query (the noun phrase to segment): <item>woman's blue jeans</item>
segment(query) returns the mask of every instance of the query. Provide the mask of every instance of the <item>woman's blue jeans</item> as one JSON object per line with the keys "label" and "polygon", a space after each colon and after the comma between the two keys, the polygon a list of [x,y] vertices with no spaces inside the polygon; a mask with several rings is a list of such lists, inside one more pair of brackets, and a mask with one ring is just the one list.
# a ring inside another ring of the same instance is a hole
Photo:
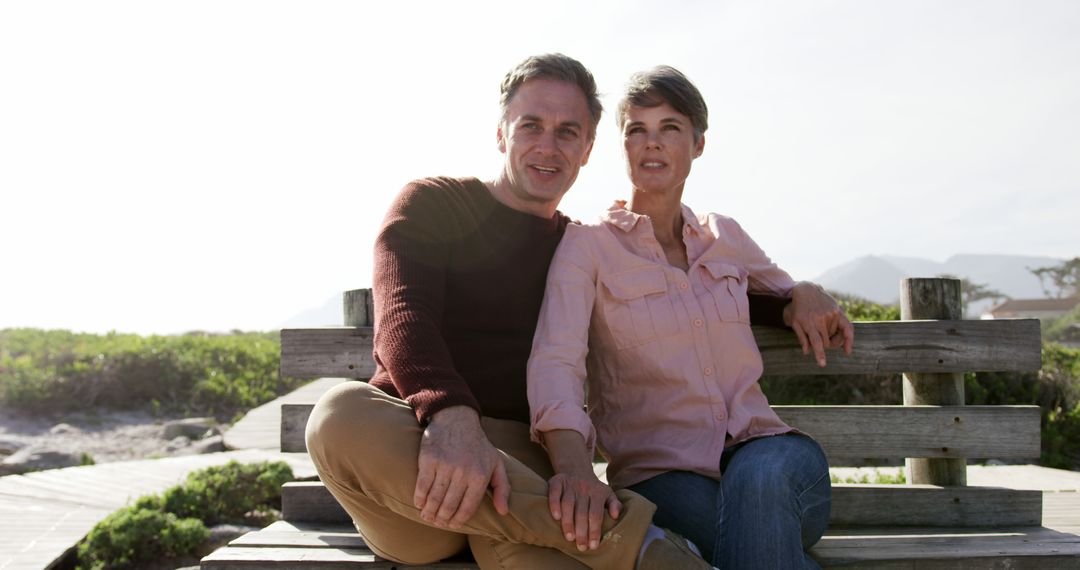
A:
{"label": "woman's blue jeans", "polygon": [[814,440],[796,433],[756,439],[727,449],[721,458],[721,480],[683,471],[671,471],[634,485],[630,489],[644,496],[658,506],[653,523],[677,532],[697,545],[705,559],[722,570],[783,569],[820,568],[805,551],[819,540],[826,529],[830,515],[831,487],[827,462],[821,447]]}

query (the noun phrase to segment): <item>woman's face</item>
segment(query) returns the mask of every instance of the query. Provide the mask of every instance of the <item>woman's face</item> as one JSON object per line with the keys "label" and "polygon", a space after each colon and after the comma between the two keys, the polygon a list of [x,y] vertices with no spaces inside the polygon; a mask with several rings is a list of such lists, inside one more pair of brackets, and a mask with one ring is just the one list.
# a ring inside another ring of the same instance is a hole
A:
{"label": "woman's face", "polygon": [[623,130],[624,151],[627,163],[627,170],[635,190],[647,192],[668,192],[681,190],[690,171],[692,162],[703,151],[704,137],[694,140],[693,128],[689,118],[675,110],[667,102],[655,107],[630,106],[627,110]]}

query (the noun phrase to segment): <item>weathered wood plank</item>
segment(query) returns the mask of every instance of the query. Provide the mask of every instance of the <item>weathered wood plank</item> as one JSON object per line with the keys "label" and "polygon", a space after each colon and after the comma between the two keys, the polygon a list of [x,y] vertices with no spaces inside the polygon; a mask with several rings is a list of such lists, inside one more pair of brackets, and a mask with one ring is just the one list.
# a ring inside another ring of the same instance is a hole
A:
{"label": "weathered wood plank", "polygon": [[799,344],[793,333],[785,328],[754,327],[754,334],[765,365],[764,375],[815,375],[884,374],[910,372],[937,373],[979,371],[1037,371],[1041,365],[1041,340],[1038,319],[1018,319],[1014,320],[855,322],[855,347],[852,357],[844,357],[840,351],[830,351],[826,368],[819,368],[813,360],[803,355]]}
{"label": "weathered wood plank", "polygon": [[830,529],[822,540],[810,552],[825,568],[864,569],[971,570],[992,568],[1009,569],[1080,569],[1080,537],[1041,527],[1017,527],[998,529],[938,529],[924,528],[904,529],[894,528]]}
{"label": "weathered wood plank", "polygon": [[373,377],[375,366],[372,351],[373,328],[369,327],[335,327],[314,329],[282,329],[281,334],[281,355],[280,372],[282,376],[302,378],[333,377],[363,379]]}
{"label": "weathered wood plank", "polygon": [[870,457],[1000,458],[1034,458],[1040,455],[1040,419],[1038,406],[773,406],[773,410],[787,423],[811,435],[820,443],[830,458]]}
{"label": "weathered wood plank", "polygon": [[312,411],[314,404],[294,404],[286,403],[281,405],[280,418],[280,451],[285,452],[307,452],[305,435],[306,425]]}
{"label": "weathered wood plank", "polygon": [[229,542],[229,546],[260,547],[268,547],[279,546],[293,548],[321,548],[325,547],[357,549],[367,548],[366,544],[362,538],[355,529],[349,530],[338,533],[290,531],[270,531],[266,530],[248,533]]}
{"label": "weathered wood plank", "polygon": [[229,542],[229,546],[276,546],[299,547],[327,547],[364,549],[368,546],[350,523],[328,523],[279,520],[258,531],[247,533]]}
{"label": "weathered wood plank", "polygon": [[[797,339],[789,329],[771,327],[754,327],[754,334],[763,358],[766,375],[815,375],[882,374],[909,372],[937,373],[979,371],[1032,371],[1041,367],[1039,323],[1037,319],[1006,319],[1008,320],[855,322],[856,346],[852,357],[843,357],[839,351],[830,351],[828,367],[819,368],[813,360],[803,355]],[[368,327],[336,327],[315,329],[282,329],[282,347],[281,374],[294,377],[325,377],[370,378],[375,369],[371,352],[372,329]]]}
{"label": "weathered wood plank", "polygon": [[[948,278],[906,278],[901,281],[901,318],[905,320],[926,319],[963,319],[963,309],[960,280]],[[903,375],[903,405],[964,406],[964,376],[961,372],[947,373],[918,373],[908,372]],[[908,457],[905,462],[911,483],[945,486],[966,486],[966,463],[963,459]]]}
{"label": "weathered wood plank", "polygon": [[275,570],[305,570],[329,568],[400,569],[427,570],[475,570],[479,567],[472,561],[459,561],[449,560],[431,564],[417,565],[402,565],[379,557],[365,549],[340,548],[242,547],[229,546],[215,551],[202,559],[200,565],[202,569],[226,570],[260,568],[271,568]]}
{"label": "weathered wood plank", "polygon": [[[870,526],[978,527],[1039,525],[1042,517],[1042,492],[1016,490],[988,487],[947,487],[896,485],[834,485],[833,493],[831,525]],[[282,513],[285,520],[331,523],[348,523],[350,518],[320,482],[296,482],[286,484],[282,490]]]}
{"label": "weathered wood plank", "polygon": [[925,485],[840,485],[833,485],[833,498],[830,524],[844,526],[992,527],[1011,526],[1037,526],[1041,524],[1042,512],[1042,493],[1038,491],[1027,491],[988,487],[940,487]]}
{"label": "weathered wood plank", "polygon": [[[811,435],[820,442],[830,458],[871,457],[1021,458],[1038,458],[1040,451],[1039,410],[1037,406],[969,406],[947,407],[921,406],[774,406],[773,408],[785,422]],[[286,404],[282,406],[281,451],[305,452],[304,430],[312,405]]]}
{"label": "weathered wood plank", "polygon": [[[1080,568],[1080,537],[1041,527],[1013,527],[1000,529],[872,528],[832,528],[810,553],[826,568],[967,569],[1002,568]],[[268,568],[383,568],[384,561],[363,548],[341,548],[295,545],[311,539],[301,537],[321,534],[338,537],[352,536],[353,544],[362,545],[362,538],[347,524],[335,525],[279,522],[261,531],[245,535],[246,543],[265,545],[261,547],[234,548],[238,540],[225,552],[205,558],[203,568],[251,568],[260,564]],[[476,568],[466,560],[443,562],[430,568]],[[315,550],[325,551],[313,556]]]}
{"label": "weathered wood plank", "polygon": [[282,518],[286,521],[292,523],[351,523],[351,519],[321,481],[314,482],[294,482],[286,483],[282,488]]}

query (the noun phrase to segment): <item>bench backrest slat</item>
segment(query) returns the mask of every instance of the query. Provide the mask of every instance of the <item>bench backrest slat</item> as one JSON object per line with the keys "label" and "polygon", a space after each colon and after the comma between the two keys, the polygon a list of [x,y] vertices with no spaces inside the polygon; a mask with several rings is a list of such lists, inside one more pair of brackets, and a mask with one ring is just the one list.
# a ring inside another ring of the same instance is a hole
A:
{"label": "bench backrest slat", "polygon": [[[1037,406],[968,406],[946,407],[920,406],[773,406],[785,422],[811,435],[820,443],[830,458],[884,458],[911,457],[952,458],[976,457],[1006,459],[1025,459],[1039,456],[1039,412]],[[281,450],[285,452],[305,452],[304,431],[312,404],[283,404],[282,409]]]}
{"label": "bench backrest slat", "polygon": [[[855,323],[856,343],[854,355],[848,358],[835,351],[831,352],[827,367],[819,368],[813,360],[804,355],[794,334],[788,329],[754,326],[753,331],[762,355],[766,375],[830,375],[912,373],[941,373],[979,371],[1037,371],[1042,362],[1038,319],[1009,319],[973,321],[907,321]],[[375,373],[372,352],[372,329],[368,327],[338,327],[315,329],[282,329],[281,374],[301,378],[333,377],[369,378]]]}

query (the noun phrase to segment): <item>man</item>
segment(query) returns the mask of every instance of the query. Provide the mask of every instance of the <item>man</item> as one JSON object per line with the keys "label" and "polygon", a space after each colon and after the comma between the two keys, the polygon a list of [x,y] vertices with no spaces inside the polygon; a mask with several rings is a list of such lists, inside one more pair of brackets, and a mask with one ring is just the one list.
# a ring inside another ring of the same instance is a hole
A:
{"label": "man", "polygon": [[[555,209],[589,158],[601,110],[593,77],[580,63],[560,54],[530,57],[510,71],[502,83],[502,115],[497,132],[498,147],[506,159],[495,180],[432,178],[408,184],[389,211],[375,246],[376,375],[369,384],[348,382],[328,392],[315,407],[308,425],[308,448],[324,483],[349,513],[371,549],[384,558],[416,564],[435,562],[470,547],[481,567],[558,568],[708,568],[677,536],[658,536],[651,522],[654,506],[636,494],[620,490],[618,517],[603,520],[603,539],[580,545],[549,513],[547,479],[554,475],[543,448],[529,440],[525,371],[549,262],[569,220]],[[784,309],[785,300],[754,299],[756,315],[768,314],[777,325],[782,310],[804,326],[804,350],[812,343],[819,356],[847,321],[811,286],[800,310]]]}

